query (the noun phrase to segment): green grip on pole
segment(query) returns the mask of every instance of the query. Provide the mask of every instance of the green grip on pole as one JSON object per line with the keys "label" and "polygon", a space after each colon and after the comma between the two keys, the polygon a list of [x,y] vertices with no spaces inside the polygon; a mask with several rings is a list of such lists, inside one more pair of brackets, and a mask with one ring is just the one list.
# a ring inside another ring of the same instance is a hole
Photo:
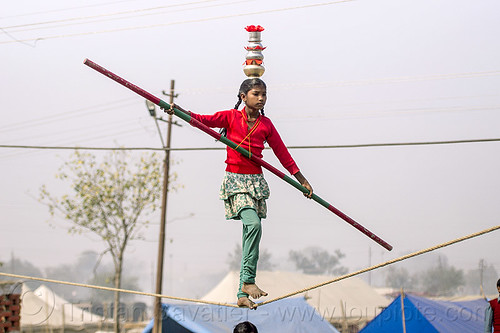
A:
{"label": "green grip on pole", "polygon": [[[189,123],[191,121],[191,117],[189,114],[185,113],[180,110],[176,108],[174,108],[174,114],[185,121]],[[162,100],[160,100],[158,104],[162,109],[166,110],[170,109],[171,105],[168,103]]]}

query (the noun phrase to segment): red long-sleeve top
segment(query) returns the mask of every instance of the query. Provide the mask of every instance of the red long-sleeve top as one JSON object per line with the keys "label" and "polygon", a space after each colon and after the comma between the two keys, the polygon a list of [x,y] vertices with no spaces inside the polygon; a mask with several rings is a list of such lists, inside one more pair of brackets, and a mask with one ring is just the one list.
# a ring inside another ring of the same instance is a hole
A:
{"label": "red long-sleeve top", "polygon": [[[282,140],[278,132],[272,123],[270,119],[262,115],[256,120],[253,127],[249,129],[246,120],[246,114],[245,109],[241,110],[231,109],[232,110],[221,111],[211,115],[201,115],[190,112],[191,117],[199,121],[209,127],[223,128],[227,128],[227,138],[262,159],[262,151],[264,148],[264,142],[267,142],[285,169],[293,175],[300,171]],[[234,173],[245,174],[258,174],[262,173],[262,167],[244,156],[232,148],[227,147],[227,157],[225,163],[227,164],[226,171]]]}

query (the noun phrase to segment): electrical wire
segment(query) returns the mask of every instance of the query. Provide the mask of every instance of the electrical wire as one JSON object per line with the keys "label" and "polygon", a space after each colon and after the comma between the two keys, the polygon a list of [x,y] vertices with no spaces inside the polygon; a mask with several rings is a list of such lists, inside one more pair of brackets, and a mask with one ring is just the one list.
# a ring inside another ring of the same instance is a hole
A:
{"label": "electrical wire", "polygon": [[[102,14],[89,16],[77,17],[55,20],[38,22],[23,24],[8,26],[4,26],[1,28],[6,30],[11,29],[26,27],[66,22],[86,20],[96,18],[131,14],[143,12],[154,11],[162,9],[176,7],[185,6],[202,3],[209,2],[220,1],[218,0],[201,0],[203,1],[198,1],[180,4],[176,4],[149,8],[145,8],[126,11],[111,13]],[[123,19],[121,18],[116,18],[112,19],[96,20],[93,21],[77,23],[78,24],[82,24],[106,21],[118,19]],[[164,11],[160,13],[156,13],[140,15],[136,15],[124,18],[133,18],[141,16],[154,15],[165,13]],[[10,32],[18,32],[36,30],[34,29],[28,29],[24,30],[19,29]],[[66,25],[59,25],[47,27],[45,28],[51,28],[72,25],[68,24]],[[202,8],[206,7],[197,7],[193,8],[183,9],[185,10],[193,10]],[[227,3],[230,4],[246,1],[236,1],[238,2]],[[219,4],[218,6],[227,4]]]}
{"label": "electrical wire", "polygon": [[[112,21],[120,20],[133,19],[140,17],[155,15],[161,15],[167,13],[169,14],[174,13],[182,12],[207,8],[217,7],[230,5],[240,3],[245,3],[249,0],[240,0],[238,1],[234,1],[229,3],[201,6],[195,8],[191,8],[165,11],[157,13],[151,13],[131,16],[106,19],[94,20],[83,22],[72,23],[64,24],[33,28],[25,29],[13,30],[9,32],[13,33],[30,31],[34,31],[44,29],[49,29],[65,27],[79,25],[91,24]],[[1,30],[5,30],[2,27]],[[6,31],[3,32],[7,33]]]}
{"label": "electrical wire", "polygon": [[471,78],[487,76],[495,76],[500,75],[500,70],[493,70],[489,71],[469,72],[458,73],[438,74],[411,76],[393,77],[372,79],[337,81],[330,81],[306,83],[294,84],[289,84],[275,85],[278,87],[284,87],[289,88],[300,87],[321,88],[335,86],[357,86],[361,85],[384,84],[407,82],[440,80],[460,78]]}
{"label": "electrical wire", "polygon": [[72,23],[58,25],[54,25],[45,27],[41,27],[26,29],[22,29],[10,31],[12,33],[31,31],[39,30],[44,29],[50,29],[64,27],[79,25],[90,24],[104,22],[129,19],[134,19],[140,17],[155,15],[161,15],[167,13],[175,13],[193,10],[231,5],[239,3],[245,3],[249,0],[240,0],[238,1],[234,1],[229,3],[201,6],[195,8],[191,8],[165,11],[157,13],[151,13],[131,16],[123,17],[108,19],[104,19],[88,21],[84,22]]}
{"label": "electrical wire", "polygon": [[82,134],[87,135],[93,135],[94,133],[98,133],[102,136],[102,133],[111,133],[110,131],[114,130],[118,128],[122,131],[125,130],[131,131],[132,130],[138,130],[137,125],[139,119],[128,119],[124,120],[114,120],[113,123],[106,122],[102,123],[93,123],[91,127],[69,128],[64,128],[59,131],[51,131],[48,133],[44,132],[37,135],[27,136],[22,136],[23,141],[32,141],[39,142],[39,139],[47,139],[57,137],[62,135],[69,134],[74,138],[76,137],[82,140],[85,140],[85,138],[82,139]]}
{"label": "electrical wire", "polygon": [[[143,129],[129,129],[121,130],[117,132],[108,132],[104,134],[84,139],[85,142],[91,142],[99,140],[103,138],[111,138],[115,140],[121,137],[128,137],[132,134],[139,133],[143,132]],[[0,159],[4,159],[9,158],[22,156],[39,153],[43,151],[43,149],[39,151],[25,151],[13,152],[9,154],[0,155]],[[108,148],[103,150],[109,150]],[[82,140],[81,138],[78,139]]]}
{"label": "electrical wire", "polygon": [[[30,120],[31,121],[23,121],[21,122],[8,124],[0,127],[0,133],[12,131],[31,127],[35,127],[55,121],[65,120],[71,118],[80,117],[93,114],[125,107],[126,106],[130,106],[136,103],[136,98],[131,97],[131,98],[124,99],[82,108],[71,111],[66,111],[48,116],[46,116]],[[95,111],[88,111],[97,108],[102,108]]]}
{"label": "electrical wire", "polygon": [[33,44],[28,43],[24,41],[18,39],[14,36],[10,34],[10,33],[6,31],[2,28],[0,26],[0,31],[1,31],[14,41],[33,48],[36,47],[36,43],[38,40],[39,39],[35,39],[35,43]]}
{"label": "electrical wire", "polygon": [[[137,128],[138,119],[129,119],[118,123],[114,122],[111,124],[104,124],[92,126],[91,133],[87,127],[78,129],[71,129],[47,135],[44,134],[36,137],[31,137],[29,138],[23,137],[24,140],[32,140],[38,137],[45,139],[48,137],[63,134],[71,131],[73,137],[77,137],[79,141],[90,142],[99,140],[103,138],[111,138],[114,140],[125,136],[129,137],[134,134],[148,132],[145,128]],[[0,159],[3,159],[23,155],[37,153],[33,151],[21,151],[8,154],[1,154]],[[53,143],[44,144],[49,146],[56,145],[63,140],[59,140],[52,140]],[[80,132],[86,135],[86,136],[79,135]]]}
{"label": "electrical wire", "polygon": [[[110,123],[96,124],[89,129],[88,127],[72,128],[57,132],[52,132],[48,134],[42,134],[29,137],[24,136],[22,137],[23,141],[34,141],[40,143],[41,139],[45,141],[42,145],[56,145],[62,141],[66,141],[75,142],[76,140],[86,142],[91,142],[100,139],[104,137],[112,139],[116,139],[125,135],[130,136],[130,134],[139,133],[153,133],[152,128],[148,128],[147,126],[138,127],[137,124],[142,120],[139,118],[137,119],[131,119]],[[71,138],[56,138],[59,136],[67,134],[67,133],[71,133]],[[45,140],[51,137],[57,137],[50,143]]]}
{"label": "electrical wire", "polygon": [[[134,105],[137,99],[135,96],[129,98],[112,101],[101,104],[63,112],[26,121],[8,124],[0,127],[0,133],[15,131],[32,127],[38,127],[41,125],[57,121],[65,120],[71,118],[94,114]],[[408,82],[414,80],[436,80],[478,77],[496,75],[500,75],[500,69],[495,71],[473,72],[460,73],[438,74],[422,76],[411,76],[387,78],[349,81],[330,81],[331,85],[345,86],[355,82],[369,82],[368,84],[386,83],[390,81],[397,82]],[[483,110],[497,110],[500,106],[475,106],[473,107],[452,107],[430,108],[416,108],[396,109],[384,111],[370,111],[366,113],[371,115],[375,113],[394,113],[399,111],[408,112],[416,112],[414,111],[429,112],[458,111]],[[349,107],[363,105],[369,105],[385,103],[399,103],[425,101],[464,99],[486,97],[495,97],[499,95],[477,95],[473,96],[455,96],[443,98],[411,99],[391,101],[355,103],[342,105],[342,107]],[[294,85],[280,84],[273,85],[273,90],[277,90],[292,89],[313,86],[314,83],[306,83]],[[180,91],[183,95],[196,94],[208,94],[213,93],[213,90],[202,89],[196,90],[185,89]],[[94,111],[88,111],[97,108],[102,108]],[[314,116],[306,116],[306,118],[310,118]],[[220,91],[219,87],[216,91]],[[229,91],[229,86],[226,91]]]}
{"label": "electrical wire", "polygon": [[[315,82],[302,82],[294,84],[273,84],[272,89],[274,91],[286,91],[307,88],[325,88],[333,86],[343,87],[348,86],[357,86],[383,84],[399,83],[419,81],[433,81],[438,80],[461,79],[476,78],[494,76],[500,75],[500,70],[491,70],[489,71],[467,72],[463,72],[440,74],[420,75],[410,76],[392,77],[368,79],[356,80],[331,81]],[[178,89],[182,95],[196,95],[212,93],[217,93],[234,92],[234,87],[230,86],[222,87],[218,87],[191,89]]]}
{"label": "electrical wire", "polygon": [[[69,111],[62,112],[48,116],[37,118],[31,120],[8,124],[0,127],[0,133],[2,133],[35,127],[56,121],[62,121],[71,118],[94,114],[130,106],[136,104],[136,97],[113,101]],[[469,96],[456,96],[437,98],[413,99],[396,100],[373,102],[373,101],[358,103],[353,103],[338,105],[335,108],[353,107],[365,105],[369,105],[389,103],[391,104],[411,102],[447,100],[467,99],[491,97],[496,97],[500,95],[473,95]],[[475,106],[466,108],[462,107],[450,106],[452,107],[430,108],[409,108],[395,109],[384,111],[367,111],[367,114],[380,113],[393,113],[398,111],[409,112],[413,112],[417,111],[428,112],[458,111],[485,110],[498,109],[500,106]],[[193,91],[187,89],[182,91],[182,95],[193,93]],[[462,77],[460,73],[456,73],[456,78]],[[212,93],[208,90],[202,92],[207,94]],[[100,108],[99,110],[89,111],[89,110]],[[478,76],[481,72],[475,72]],[[443,76],[449,76],[447,73]],[[432,77],[438,77],[437,74]],[[305,116],[309,118],[314,116]],[[194,93],[202,93],[200,91]],[[329,105],[330,109],[333,106]]]}
{"label": "electrical wire", "polygon": [[[62,132],[57,132],[49,134],[49,136],[59,135],[70,132],[74,135],[73,136],[77,135],[79,139],[86,142],[93,141],[106,137],[113,138],[117,138],[124,134],[128,136],[132,133],[147,132],[147,130],[136,128],[137,119],[123,121],[117,124],[116,122],[97,131],[100,133],[106,133],[105,135],[93,136],[89,138],[83,138],[77,134],[80,132],[84,132],[85,134],[89,134],[88,130],[85,126],[85,128],[66,130]],[[471,109],[465,108],[456,108],[452,109],[448,108],[444,108],[424,109],[420,108],[410,109],[405,109],[406,115],[409,112],[415,113],[426,112],[447,112],[489,110],[500,110],[500,106],[496,106],[492,107],[476,107]],[[401,113],[394,110],[392,111],[387,111],[383,114],[371,112],[368,114],[372,117],[378,116],[399,115]],[[47,138],[47,135],[43,134],[36,137],[24,138],[23,139],[33,140],[39,138]],[[315,119],[332,119],[331,115],[323,117],[318,117],[317,115],[312,118]],[[294,116],[291,120],[289,116],[285,119],[280,119],[281,122],[296,120]],[[360,114],[356,115],[349,114],[349,118],[352,118],[356,116],[361,116]],[[124,130],[124,125],[135,125]],[[117,127],[121,128],[117,133],[112,131]],[[301,116],[300,119],[308,119],[308,116]],[[4,155],[0,157],[12,157],[13,153],[6,156]],[[94,131],[100,127],[98,125],[92,128]],[[339,148],[341,147],[330,146],[326,146],[329,148]],[[291,149],[304,149],[297,146]],[[370,145],[363,144],[362,147],[366,147]],[[347,146],[341,146],[345,148],[351,147],[349,145]],[[316,146],[319,148],[327,148],[322,146]],[[277,117],[274,119],[277,120],[281,118]],[[345,117],[341,119],[346,118],[345,115],[340,115]],[[462,143],[462,141],[458,141],[457,143]],[[405,145],[410,145],[410,143],[406,143]],[[381,144],[385,146],[389,144]],[[396,145],[403,145],[401,144],[393,144]],[[380,144],[374,144],[377,146]],[[49,144],[48,146],[53,146]]]}
{"label": "electrical wire", "polygon": [[[456,140],[434,141],[408,142],[381,143],[361,144],[337,145],[319,145],[297,146],[287,146],[288,149],[334,149],[384,147],[406,146],[439,145],[445,145],[473,143],[500,142],[500,138],[487,138],[483,139],[470,139]],[[220,150],[226,150],[226,148],[220,147],[201,147],[169,148],[141,147],[92,147],[76,146],[72,147],[66,146],[46,146],[24,145],[4,145],[0,144],[0,148],[23,149],[52,150],[124,150],[167,151],[197,151]],[[264,149],[271,149],[267,147]]]}
{"label": "electrical wire", "polygon": [[[463,96],[465,95],[457,96],[439,97],[421,98],[417,98],[394,100],[372,101],[357,102],[351,103],[339,104],[335,104],[336,109],[343,107],[354,107],[363,106],[367,105],[372,106],[376,104],[389,104],[412,103],[419,102],[440,101],[461,100],[481,98],[482,99],[494,97],[500,97],[500,94],[489,94],[487,95],[471,95]],[[328,107],[330,108],[333,106],[329,103]]]}
{"label": "electrical wire", "polygon": [[[3,133],[36,127],[56,121],[62,121],[67,119],[94,114],[134,105],[137,101],[137,97],[132,97],[96,105],[59,113],[30,120],[0,126],[0,133]],[[405,108],[382,111],[366,111],[365,115],[384,114],[395,114],[400,111],[407,113],[424,112],[443,112],[481,110],[495,110],[500,108],[500,105],[484,106],[460,107],[455,106],[435,108]],[[398,103],[445,100],[468,99],[490,97],[496,97],[500,95],[474,95],[470,96],[457,96],[438,98],[414,99],[396,100],[376,102],[371,101],[360,103],[353,103],[336,106],[335,108],[369,105],[389,103],[393,104]],[[472,76],[477,77],[494,73],[500,74],[500,71],[489,71],[485,72],[457,73],[452,74],[434,75],[425,76],[427,79],[432,80],[443,78],[463,78]],[[181,91],[183,95],[206,93],[204,94],[210,94],[211,90],[192,90],[186,89]],[[307,116],[301,116],[301,118],[307,118],[318,117],[318,115],[311,115]],[[281,87],[288,88],[293,88],[289,85],[281,85]],[[378,80],[362,80],[374,83]],[[310,85],[310,83],[304,83],[301,87]],[[405,80],[410,80],[411,76],[407,76]],[[382,78],[381,81],[386,82],[387,78]],[[416,79],[420,79],[424,76],[417,76]],[[276,90],[274,85],[272,90]],[[89,111],[93,109],[98,109],[94,111]],[[349,81],[340,81],[344,83]],[[329,108],[333,107],[329,104]],[[352,111],[348,114],[352,115]],[[280,87],[280,84],[275,86]],[[325,117],[320,118],[325,120]]]}
{"label": "electrical wire", "polygon": [[[114,122],[111,124],[98,124],[92,127],[92,131],[107,134],[96,136],[98,137],[83,138],[77,133],[82,132],[85,134],[89,134],[89,130],[87,127],[72,129],[67,129],[57,132],[52,132],[49,134],[41,134],[37,136],[23,137],[24,140],[33,140],[38,141],[38,138],[46,139],[47,137],[70,133],[75,137],[86,142],[106,137],[115,138],[120,135],[146,131],[144,128],[138,129],[136,125],[139,121],[136,119],[130,119],[119,122]],[[408,109],[403,110],[406,114],[410,113],[433,112],[447,112],[489,110],[500,110],[500,104],[499,106],[485,107],[463,108],[458,107],[452,108],[440,108],[424,109],[420,108]],[[390,111],[386,111],[382,114],[373,112],[367,113],[372,117],[378,116],[399,115],[402,111],[392,110]],[[323,117],[316,115],[311,119],[332,119],[331,115]],[[280,122],[291,121],[296,121],[297,117],[292,117],[292,120],[288,115],[286,119],[281,119]],[[363,115],[358,113],[357,115],[348,114],[350,118]],[[308,117],[300,115],[300,119],[308,119]],[[118,133],[112,131],[118,127],[119,129]],[[123,129],[128,125],[132,125],[131,127]],[[274,119],[277,120],[281,118],[277,117]],[[38,128],[40,125],[33,125]],[[58,140],[59,143],[62,140]],[[340,116],[345,116],[345,114]]]}
{"label": "electrical wire", "polygon": [[477,111],[496,110],[500,110],[500,105],[496,105],[492,106],[482,106],[460,107],[455,106],[453,107],[425,108],[420,107],[396,109],[384,111],[378,111],[352,112],[331,114],[331,112],[325,115],[316,114],[314,115],[310,115],[301,113],[299,117],[295,117],[292,115],[272,117],[274,119],[283,122],[288,122],[300,120],[315,120],[348,119],[362,119],[405,115],[429,113],[462,112]]}
{"label": "electrical wire", "polygon": [[21,17],[26,16],[37,15],[51,13],[79,9],[93,7],[98,7],[119,3],[126,2],[139,1],[137,0],[122,0],[120,1],[116,1],[112,2],[95,4],[82,6],[81,6],[59,9],[44,11],[35,12],[22,14],[7,16],[0,17],[0,19],[4,19]]}
{"label": "electrical wire", "polygon": [[43,40],[73,37],[106,33],[136,30],[153,28],[192,23],[203,22],[239,17],[265,14],[286,11],[309,8],[339,4],[355,1],[357,0],[339,0],[335,1],[320,3],[289,7],[285,7],[273,9],[242,13],[210,17],[198,19],[179,21],[167,23],[160,23],[156,24],[121,28],[103,30],[90,32],[56,35],[35,38],[19,39],[15,41],[2,41],[0,44],[8,44],[18,42],[26,42]]}

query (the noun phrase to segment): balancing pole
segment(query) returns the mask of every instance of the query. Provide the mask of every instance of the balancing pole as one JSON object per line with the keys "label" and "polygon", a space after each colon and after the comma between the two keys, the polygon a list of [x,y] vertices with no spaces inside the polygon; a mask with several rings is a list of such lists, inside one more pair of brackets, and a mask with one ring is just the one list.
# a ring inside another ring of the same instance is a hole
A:
{"label": "balancing pole", "polygon": [[[174,107],[174,114],[188,123],[192,126],[201,130],[217,140],[234,149],[246,157],[265,168],[300,191],[306,194],[310,192],[298,182],[255,155],[250,154],[247,150],[239,146],[224,136],[195,119],[188,114]],[[106,76],[131,90],[164,109],[170,109],[170,105],[166,102],[115,74],[86,58],[84,64]],[[393,247],[370,231],[336,208],[324,200],[313,192],[312,199],[332,212],[361,232],[389,251],[391,251]]]}

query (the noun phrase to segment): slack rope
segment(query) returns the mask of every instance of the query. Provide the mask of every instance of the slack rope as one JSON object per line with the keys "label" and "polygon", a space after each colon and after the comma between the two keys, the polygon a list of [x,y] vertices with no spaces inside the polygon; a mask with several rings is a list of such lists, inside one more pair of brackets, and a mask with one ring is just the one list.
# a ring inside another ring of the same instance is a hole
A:
{"label": "slack rope", "polygon": [[[287,298],[315,289],[352,277],[398,262],[420,255],[442,248],[483,235],[500,229],[500,225],[498,225],[472,234],[471,234],[415,252],[360,270],[324,282],[310,287],[306,288],[272,299],[260,303],[256,303],[257,307],[258,307]],[[158,294],[122,289],[78,283],[35,277],[6,273],[0,272],[0,276],[4,276],[22,279],[34,280],[38,281],[69,285],[110,291],[115,291],[132,294],[147,296],[159,297],[169,299],[188,302],[199,303],[238,308],[236,304],[218,302],[170,296]]]}
{"label": "slack rope", "polygon": [[[235,143],[193,118],[188,114],[174,107],[174,114],[188,123],[192,126],[197,128],[245,156],[274,174],[300,191],[306,194],[310,192],[306,188],[296,181],[260,158],[251,154],[245,149],[239,146]],[[170,109],[170,105],[166,102],[115,74],[86,58],[84,64],[117,82],[164,109]],[[393,247],[366,228],[324,200],[313,192],[312,199],[329,210],[377,243],[386,249],[391,251]]]}

